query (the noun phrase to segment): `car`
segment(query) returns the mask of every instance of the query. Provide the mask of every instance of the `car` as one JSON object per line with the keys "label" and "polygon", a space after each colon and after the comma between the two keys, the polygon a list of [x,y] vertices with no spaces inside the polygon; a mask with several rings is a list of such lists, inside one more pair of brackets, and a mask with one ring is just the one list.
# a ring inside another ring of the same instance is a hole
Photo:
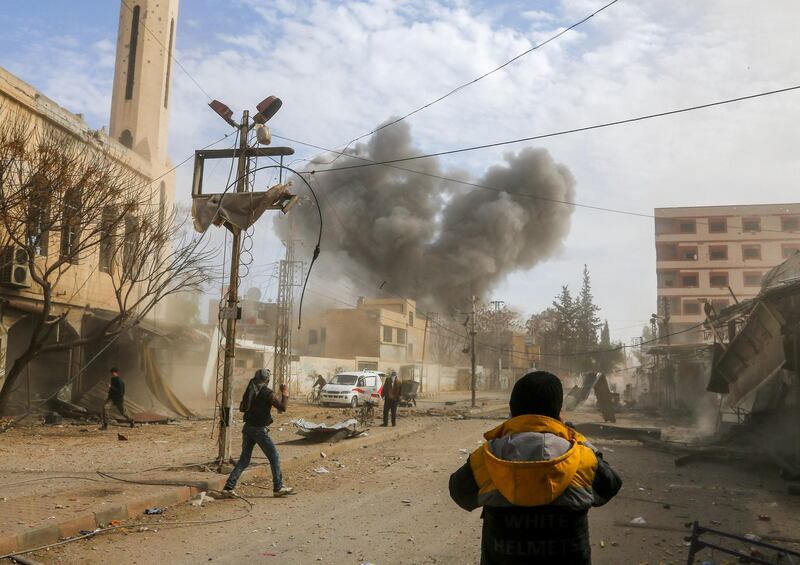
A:
{"label": "car", "polygon": [[323,406],[334,405],[349,406],[354,408],[368,399],[376,403],[380,402],[380,394],[385,374],[377,371],[355,371],[338,373],[322,388],[320,400]]}

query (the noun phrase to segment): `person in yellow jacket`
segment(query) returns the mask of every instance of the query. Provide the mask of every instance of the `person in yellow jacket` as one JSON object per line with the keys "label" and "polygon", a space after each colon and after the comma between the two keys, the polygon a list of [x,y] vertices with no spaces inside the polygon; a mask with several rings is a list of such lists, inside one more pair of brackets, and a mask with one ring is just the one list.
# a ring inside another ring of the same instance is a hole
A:
{"label": "person in yellow jacket", "polygon": [[481,565],[529,564],[534,565],[591,565],[588,520],[588,509],[607,503],[621,489],[622,481],[594,447],[583,436],[559,420],[564,394],[560,379],[549,372],[536,371],[523,376],[514,386],[509,403],[511,418],[484,435],[486,442],[471,454],[467,463],[451,475],[449,484],[450,496],[462,508],[469,511],[482,507]]}

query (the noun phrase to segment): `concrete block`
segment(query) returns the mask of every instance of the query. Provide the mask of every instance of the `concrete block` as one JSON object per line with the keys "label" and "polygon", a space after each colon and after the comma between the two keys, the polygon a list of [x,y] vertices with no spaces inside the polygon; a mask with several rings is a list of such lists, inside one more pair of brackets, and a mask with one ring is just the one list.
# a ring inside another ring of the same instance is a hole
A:
{"label": "concrete block", "polygon": [[0,535],[0,555],[8,554],[18,550],[17,541],[17,535]]}
{"label": "concrete block", "polygon": [[75,518],[64,520],[59,523],[59,532],[61,537],[71,537],[79,534],[81,530],[93,530],[96,526],[95,514],[90,513],[74,517]]}
{"label": "concrete block", "polygon": [[17,550],[29,549],[57,542],[60,535],[58,523],[54,523],[28,530],[17,535]]}
{"label": "concrete block", "polygon": [[112,504],[102,507],[101,509],[94,512],[95,519],[98,526],[106,526],[111,520],[123,520],[127,518],[127,509],[125,504]]}

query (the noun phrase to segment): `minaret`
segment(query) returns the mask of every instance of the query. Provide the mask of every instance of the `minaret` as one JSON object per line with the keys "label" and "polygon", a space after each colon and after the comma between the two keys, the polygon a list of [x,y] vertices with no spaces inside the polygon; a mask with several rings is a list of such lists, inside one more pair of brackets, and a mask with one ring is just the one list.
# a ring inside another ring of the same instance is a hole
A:
{"label": "minaret", "polygon": [[171,78],[174,71],[172,55],[174,51],[179,0],[121,0],[118,36],[110,122],[110,136],[137,153],[151,163],[154,173],[163,170],[168,162],[167,149]]}

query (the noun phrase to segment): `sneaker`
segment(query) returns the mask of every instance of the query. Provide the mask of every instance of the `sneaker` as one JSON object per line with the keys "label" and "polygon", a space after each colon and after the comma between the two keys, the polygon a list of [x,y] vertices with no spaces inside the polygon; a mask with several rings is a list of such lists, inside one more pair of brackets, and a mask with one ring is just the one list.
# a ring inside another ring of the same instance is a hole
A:
{"label": "sneaker", "polygon": [[274,491],[274,496],[277,497],[284,497],[290,495],[294,493],[294,489],[290,487],[283,486],[278,490]]}
{"label": "sneaker", "polygon": [[238,494],[233,489],[229,489],[225,488],[219,493],[218,498],[225,499],[229,499],[240,498]]}

